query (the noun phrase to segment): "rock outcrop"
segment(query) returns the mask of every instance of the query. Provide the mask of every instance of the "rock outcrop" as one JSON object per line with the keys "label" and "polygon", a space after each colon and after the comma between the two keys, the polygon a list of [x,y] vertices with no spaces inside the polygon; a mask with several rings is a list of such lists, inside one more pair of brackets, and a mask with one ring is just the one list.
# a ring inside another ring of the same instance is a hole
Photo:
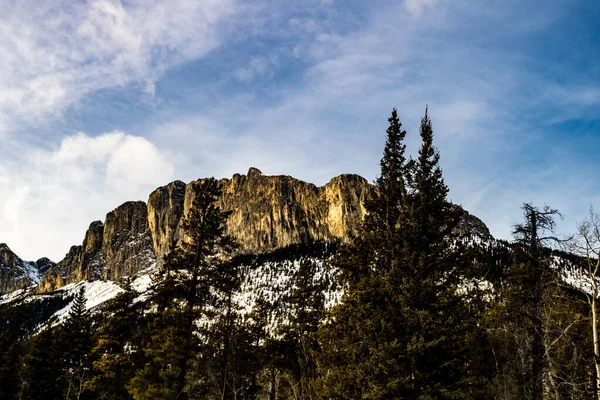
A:
{"label": "rock outcrop", "polygon": [[[330,241],[335,240],[346,241],[357,229],[364,216],[363,202],[371,189],[366,180],[356,175],[342,175],[332,179],[329,183],[321,187],[286,176],[265,176],[257,169],[251,168],[247,175],[236,174],[230,179],[221,179],[222,195],[218,202],[222,209],[232,212],[227,223],[227,232],[238,240],[241,252],[265,252],[289,245],[319,240]],[[197,192],[197,181],[186,184],[180,181],[175,181],[151,193],[147,204],[143,202],[127,202],[107,214],[104,223],[97,221],[91,224],[81,245],[73,246],[62,261],[48,269],[41,280],[38,290],[42,292],[52,291],[64,285],[82,280],[107,279],[113,280],[136,273],[151,266],[159,260],[178,242],[183,218],[189,211]]]}
{"label": "rock outcrop", "polygon": [[101,221],[93,221],[86,232],[82,245],[75,245],[71,247],[65,258],[47,271],[42,278],[38,287],[38,291],[45,292],[54,290],[70,283],[77,282],[84,279],[88,280],[97,279],[102,276],[101,272],[104,264],[104,257],[102,249],[104,225]]}
{"label": "rock outcrop", "polygon": [[[257,168],[251,168],[246,175],[235,174],[231,179],[221,179],[222,195],[218,202],[222,210],[232,211],[227,223],[227,233],[236,238],[242,252],[265,252],[290,245],[317,240],[331,241],[335,240],[346,241],[357,229],[364,216],[363,201],[372,189],[365,179],[357,175],[340,175],[321,187],[287,176],[264,176]],[[148,210],[149,222],[155,254],[160,260],[179,238],[181,222],[192,206],[199,181],[195,181],[185,185],[181,181],[177,181],[153,191],[148,202]]]}
{"label": "rock outcrop", "polygon": [[102,248],[105,259],[103,274],[103,279],[117,279],[123,276],[129,276],[154,264],[156,260],[153,249],[152,240],[148,226],[147,209],[146,203],[139,201],[125,203],[106,215],[104,226]]}
{"label": "rock outcrop", "polygon": [[30,262],[24,261],[15,254],[5,243],[0,243],[0,295],[19,289],[22,289],[34,285],[38,283],[43,272],[55,264],[47,259],[41,259],[36,262]]}
{"label": "rock outcrop", "polygon": [[67,284],[77,282],[81,280],[114,279],[140,271],[153,265],[155,261],[151,238],[147,223],[146,204],[141,202],[127,202],[106,215],[105,222],[96,221],[91,224],[86,233],[82,245],[72,246],[65,258],[46,272],[42,278],[38,287],[38,291],[47,292],[57,289]]}
{"label": "rock outcrop", "polygon": [[[365,215],[364,202],[373,188],[365,179],[357,175],[339,175],[321,187],[287,176],[265,176],[257,168],[251,168],[246,175],[236,174],[230,179],[220,179],[222,194],[217,203],[221,209],[232,212],[227,221],[227,232],[239,242],[241,252],[250,253],[268,252],[285,246],[316,241],[347,241],[356,233]],[[198,190],[199,180],[187,183],[176,181],[157,189],[150,194],[147,204],[141,201],[125,203],[108,214],[104,222],[96,221],[91,224],[81,245],[72,247],[64,259],[57,264],[38,268],[47,269],[37,289],[42,292],[52,291],[64,285],[82,280],[108,279],[115,280],[121,277],[133,275],[159,262],[170,249],[180,241],[183,220],[190,210]],[[465,212],[463,220],[457,229],[459,235],[466,235],[470,232],[485,238],[492,238],[486,226],[479,220]],[[4,290],[11,290],[20,285],[18,280]]]}
{"label": "rock outcrop", "polygon": [[173,241],[177,242],[179,235],[179,226],[184,210],[186,188],[186,184],[181,181],[175,181],[165,186],[160,187],[150,194],[147,206],[148,224],[151,234],[154,253],[159,257],[164,256],[172,247]]}

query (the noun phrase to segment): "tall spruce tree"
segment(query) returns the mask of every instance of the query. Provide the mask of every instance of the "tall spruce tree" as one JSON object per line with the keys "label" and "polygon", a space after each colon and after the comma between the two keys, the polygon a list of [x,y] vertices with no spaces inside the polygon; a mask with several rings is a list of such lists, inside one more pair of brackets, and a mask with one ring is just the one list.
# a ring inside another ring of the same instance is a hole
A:
{"label": "tall spruce tree", "polygon": [[399,245],[396,240],[400,215],[405,210],[404,206],[407,199],[405,146],[403,142],[406,134],[398,118],[396,109],[392,110],[387,131],[386,143],[381,163],[381,174],[375,182],[375,188],[369,200],[365,202],[367,213],[357,236],[349,245],[342,247],[333,262],[340,269],[341,283],[346,289],[341,303],[335,307],[330,314],[328,323],[319,330],[319,339],[322,350],[317,356],[321,378],[317,385],[321,396],[327,398],[383,398],[387,395],[399,394],[396,377],[400,377],[403,361],[401,348],[403,344],[396,339],[400,333],[396,328],[403,324],[395,322],[395,317],[399,316],[390,300],[393,290],[386,280],[395,260]]}
{"label": "tall spruce tree", "polygon": [[450,241],[450,233],[459,221],[458,209],[452,206],[447,200],[448,189],[444,182],[439,161],[439,152],[433,145],[433,134],[432,125],[426,109],[420,125],[421,145],[417,159],[410,162],[410,191],[405,212],[401,216],[398,240],[403,247],[391,277],[397,298],[403,314],[403,327],[406,343],[407,374],[406,379],[407,398],[474,398],[476,394],[467,379],[468,375],[465,336],[474,326],[468,314],[463,297],[457,291],[460,279],[468,264],[459,245]]}
{"label": "tall spruce tree", "polygon": [[287,323],[279,326],[273,339],[269,340],[268,347],[272,357],[272,366],[277,368],[287,377],[286,382],[288,387],[281,388],[277,394],[301,400],[315,398],[313,384],[316,374],[316,366],[314,354],[318,347],[316,333],[322,320],[324,310],[326,282],[320,279],[319,271],[321,264],[308,257],[304,257],[299,260],[299,268],[294,280],[294,285],[289,295],[284,300],[289,311]]}
{"label": "tall spruce tree", "polygon": [[28,352],[23,358],[21,364],[21,376],[22,388],[19,398],[25,400],[42,400],[63,398],[62,388],[60,384],[61,372],[60,355],[57,350],[61,346],[57,343],[56,328],[46,328],[31,339]]}
{"label": "tall spruce tree", "polygon": [[399,120],[396,108],[394,108],[388,121],[389,125],[386,132],[387,136],[383,156],[380,162],[381,172],[375,183],[377,188],[373,199],[369,204],[369,210],[373,215],[374,218],[380,219],[388,229],[395,227],[407,194],[406,187],[406,160],[405,155],[406,145],[403,143],[406,136],[406,131],[402,129],[402,125]]}
{"label": "tall spruce tree", "polygon": [[22,338],[19,336],[20,332],[14,321],[10,321],[8,325],[0,334],[0,398],[17,398],[19,391],[19,377],[18,375],[20,359],[24,351]]}
{"label": "tall spruce tree", "polygon": [[142,327],[142,314],[140,304],[134,301],[140,294],[131,286],[131,280],[127,279],[122,286],[123,291],[109,301],[104,311],[108,315],[100,326],[96,334],[96,342],[92,350],[93,368],[91,377],[86,383],[86,388],[92,392],[100,399],[127,399],[131,397],[126,389],[126,385],[133,376],[139,354],[143,350],[138,348],[139,331]]}
{"label": "tall spruce tree", "polygon": [[[404,146],[395,139],[399,126],[393,111],[382,164],[382,175],[376,182],[376,195],[366,204],[368,213],[358,235],[352,244],[342,250],[336,262],[345,278],[346,291],[341,303],[330,313],[330,322],[319,332],[322,348],[320,355],[321,395],[326,398],[357,398],[380,399],[394,398],[417,399],[474,398],[474,392],[464,380],[467,363],[464,344],[464,334],[468,328],[465,320],[466,308],[455,288],[464,262],[458,249],[452,246],[446,236],[458,221],[456,213],[446,199],[448,189],[443,182],[438,153],[433,144],[433,133],[427,111],[421,122],[420,132],[422,143],[417,160],[405,163]],[[388,167],[394,165],[393,172]]]}
{"label": "tall spruce tree", "polygon": [[84,385],[86,381],[90,376],[91,364],[91,351],[93,344],[93,329],[92,318],[89,311],[86,306],[85,286],[82,286],[76,295],[68,315],[64,323],[60,328],[59,337],[59,342],[63,356],[64,363],[63,368],[64,395],[66,399],[80,399],[84,397],[85,390]]}
{"label": "tall spruce tree", "polygon": [[[199,393],[187,379],[191,367],[209,357],[202,354],[201,339],[210,333],[203,324],[196,323],[202,319],[208,321],[215,318],[221,310],[226,309],[230,295],[239,283],[236,266],[228,258],[235,246],[235,241],[225,233],[225,223],[229,213],[221,210],[216,203],[221,193],[219,182],[214,177],[197,182],[194,186],[195,199],[184,220],[180,245],[172,250],[156,276],[153,285],[153,301],[158,311],[157,315],[151,316],[149,340],[145,347],[147,362],[145,367],[137,372],[127,388],[135,399],[187,399],[192,392]],[[194,381],[202,383],[202,378]],[[196,373],[203,368],[198,367]]]}

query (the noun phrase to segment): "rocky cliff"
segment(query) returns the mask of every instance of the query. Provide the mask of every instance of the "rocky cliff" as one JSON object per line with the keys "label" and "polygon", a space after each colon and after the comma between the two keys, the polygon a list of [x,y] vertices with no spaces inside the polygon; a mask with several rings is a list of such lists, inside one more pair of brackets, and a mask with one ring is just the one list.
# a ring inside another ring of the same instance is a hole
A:
{"label": "rocky cliff", "polygon": [[155,260],[150,233],[148,227],[146,205],[143,201],[125,203],[114,210],[108,213],[104,222],[96,221],[89,226],[82,244],[77,246],[72,246],[65,258],[45,273],[38,286],[38,291],[47,292],[81,280],[116,279],[126,275],[130,275],[153,265]]}
{"label": "rocky cliff", "polygon": [[[339,175],[321,187],[287,176],[265,176],[257,168],[251,168],[246,175],[236,174],[230,179],[221,179],[222,195],[218,201],[220,208],[232,212],[227,222],[227,232],[238,240],[241,252],[252,253],[262,253],[295,244],[309,243],[313,241],[347,241],[356,233],[365,214],[364,202],[373,188],[365,179],[357,175]],[[125,203],[108,214],[104,222],[96,221],[91,224],[81,245],[73,246],[63,260],[57,264],[49,267],[38,286],[38,292],[47,292],[81,280],[115,279],[135,274],[156,264],[178,242],[181,235],[182,221],[189,211],[197,194],[197,181],[187,183],[176,181],[151,192],[147,204],[141,201]],[[481,237],[491,237],[485,226],[481,221],[465,212],[463,221],[459,227],[459,235],[466,235],[473,230]],[[22,284],[17,280],[4,290],[11,290]]]}
{"label": "rocky cliff", "polygon": [[[342,175],[334,178],[321,188],[288,176],[265,176],[257,169],[251,168],[247,175],[236,174],[230,179],[221,179],[222,195],[218,203],[222,210],[232,211],[227,223],[227,232],[237,239],[243,252],[266,252],[293,244],[305,243],[316,240],[330,241],[335,240],[346,241],[357,229],[364,215],[363,201],[371,189],[367,181],[358,175]],[[183,216],[187,215],[196,195],[197,180],[186,185],[178,181],[157,189],[151,194],[148,203],[149,224],[152,235],[155,255],[160,259],[179,238],[180,224]]]}
{"label": "rocky cliff", "polygon": [[[358,175],[340,175],[321,187],[287,176],[265,176],[257,169],[251,168],[247,175],[236,174],[230,179],[220,179],[223,194],[218,202],[221,208],[232,212],[227,223],[227,232],[239,240],[241,252],[266,252],[293,244],[306,243],[315,240],[347,240],[357,229],[364,215],[363,202],[371,189],[367,181]],[[186,184],[180,181],[175,181],[152,192],[147,203],[141,202],[127,202],[108,214],[104,222],[96,221],[91,224],[81,245],[73,246],[64,259],[44,273],[37,291],[47,292],[84,279],[117,279],[123,276],[134,274],[153,265],[164,256],[179,239],[182,220],[189,210],[196,195],[196,181]]]}
{"label": "rocky cliff", "polygon": [[22,261],[6,244],[2,243],[0,245],[0,295],[15,290],[24,288],[38,283],[42,275],[55,264],[46,258],[42,258],[35,262]]}

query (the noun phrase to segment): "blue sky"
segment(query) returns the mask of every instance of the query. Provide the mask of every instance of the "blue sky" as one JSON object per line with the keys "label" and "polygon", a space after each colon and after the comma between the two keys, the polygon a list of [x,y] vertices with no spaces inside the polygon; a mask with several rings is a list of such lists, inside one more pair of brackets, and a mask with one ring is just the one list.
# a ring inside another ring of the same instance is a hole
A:
{"label": "blue sky", "polygon": [[176,179],[187,181],[205,176],[228,177],[255,165],[266,174],[286,174],[321,185],[340,173],[357,173],[372,181],[377,175],[389,113],[395,106],[407,131],[409,152],[418,150],[418,122],[428,104],[450,198],[484,220],[497,237],[510,238],[511,225],[520,220],[523,201],[558,208],[565,216],[558,229],[568,235],[592,205],[600,208],[600,180],[596,179],[600,141],[600,9],[596,0],[502,1],[425,0],[373,1],[308,0],[304,1],[173,0],[168,2],[135,0],[57,1],[44,2],[0,0],[0,239],[28,260],[45,255],[59,261],[72,244],[80,244],[88,224],[127,200],[145,200],[154,188]]}

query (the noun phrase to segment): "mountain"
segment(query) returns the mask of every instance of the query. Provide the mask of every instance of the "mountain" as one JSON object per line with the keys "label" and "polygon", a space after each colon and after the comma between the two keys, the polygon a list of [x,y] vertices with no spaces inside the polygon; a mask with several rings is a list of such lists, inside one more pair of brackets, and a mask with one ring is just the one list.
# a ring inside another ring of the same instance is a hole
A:
{"label": "mountain", "polygon": [[[223,209],[231,211],[227,224],[227,232],[237,238],[240,245],[238,257],[241,285],[233,299],[236,308],[245,313],[251,312],[261,298],[273,307],[268,316],[268,323],[272,330],[290,317],[289,299],[301,278],[302,265],[313,265],[312,280],[322,286],[325,305],[329,307],[339,302],[343,291],[336,283],[335,269],[328,263],[339,243],[348,241],[357,231],[365,215],[364,202],[374,188],[359,175],[339,175],[321,187],[287,176],[267,176],[252,167],[246,175],[235,174],[231,179],[221,179],[222,194],[217,204]],[[127,202],[107,214],[105,220],[91,222],[80,245],[72,246],[64,259],[55,264],[43,258],[35,263],[22,262],[11,252],[2,265],[10,265],[11,274],[3,273],[4,293],[13,292],[0,297],[0,308],[26,308],[35,303],[36,310],[32,325],[38,328],[67,315],[73,298],[81,287],[85,287],[87,308],[100,310],[103,304],[122,290],[117,281],[124,276],[133,276],[133,287],[144,296],[151,282],[151,274],[173,244],[177,244],[182,234],[182,220],[189,211],[197,192],[198,181],[187,183],[176,181],[152,191],[147,203],[141,201]],[[494,239],[483,222],[462,209],[462,219],[453,233],[464,243],[477,245],[493,256],[499,269],[503,268],[505,255],[511,253],[508,244]],[[465,284],[490,286],[485,280]],[[29,286],[29,291],[14,290]]]}
{"label": "mountain", "polygon": [[20,258],[4,243],[0,243],[0,295],[9,292],[38,284],[43,274],[54,266],[53,262],[46,258],[41,258],[34,262],[28,261],[24,261]]}
{"label": "mountain", "polygon": [[[235,174],[231,179],[221,179],[222,195],[218,203],[222,209],[232,211],[227,223],[227,232],[238,240],[241,253],[264,253],[288,246],[319,241],[347,241],[357,230],[364,215],[363,202],[372,188],[365,179],[357,175],[339,175],[322,187],[287,176],[265,176],[257,168],[251,168],[246,175]],[[106,279],[113,280],[138,273],[155,265],[179,239],[181,222],[189,210],[196,195],[197,180],[186,184],[180,181],[176,181],[152,191],[147,202],[126,202],[108,214],[104,222],[96,221],[91,223],[81,245],[73,246],[65,257],[45,273],[38,287],[38,292],[50,292],[68,284],[86,280]]]}
{"label": "mountain", "polygon": [[[81,244],[72,246],[64,258],[56,264],[42,258],[34,263],[22,261],[4,245],[2,255],[1,294],[37,284],[36,293],[48,293],[82,281],[115,281],[124,276],[142,276],[143,285],[149,282],[148,274],[142,272],[150,271],[180,239],[182,218],[188,213],[196,195],[197,180],[187,184],[181,181],[175,181],[152,192],[147,202],[138,201],[126,202],[107,214],[104,221],[95,221],[90,224]],[[271,254],[285,248],[320,243],[347,242],[356,232],[365,214],[364,201],[373,189],[365,179],[357,175],[346,174],[335,177],[321,187],[287,176],[268,176],[251,167],[246,175],[236,174],[231,179],[221,179],[222,195],[218,202],[219,207],[232,212],[227,222],[227,232],[236,238],[240,245],[240,253],[252,255]],[[494,240],[484,223],[464,210],[463,217],[455,233],[465,238],[475,237],[482,241]],[[285,260],[288,264],[285,270],[290,271],[299,257],[278,257],[279,261]],[[281,271],[264,271],[260,269],[247,272],[253,274],[281,275]],[[263,287],[273,284],[265,281]]]}

